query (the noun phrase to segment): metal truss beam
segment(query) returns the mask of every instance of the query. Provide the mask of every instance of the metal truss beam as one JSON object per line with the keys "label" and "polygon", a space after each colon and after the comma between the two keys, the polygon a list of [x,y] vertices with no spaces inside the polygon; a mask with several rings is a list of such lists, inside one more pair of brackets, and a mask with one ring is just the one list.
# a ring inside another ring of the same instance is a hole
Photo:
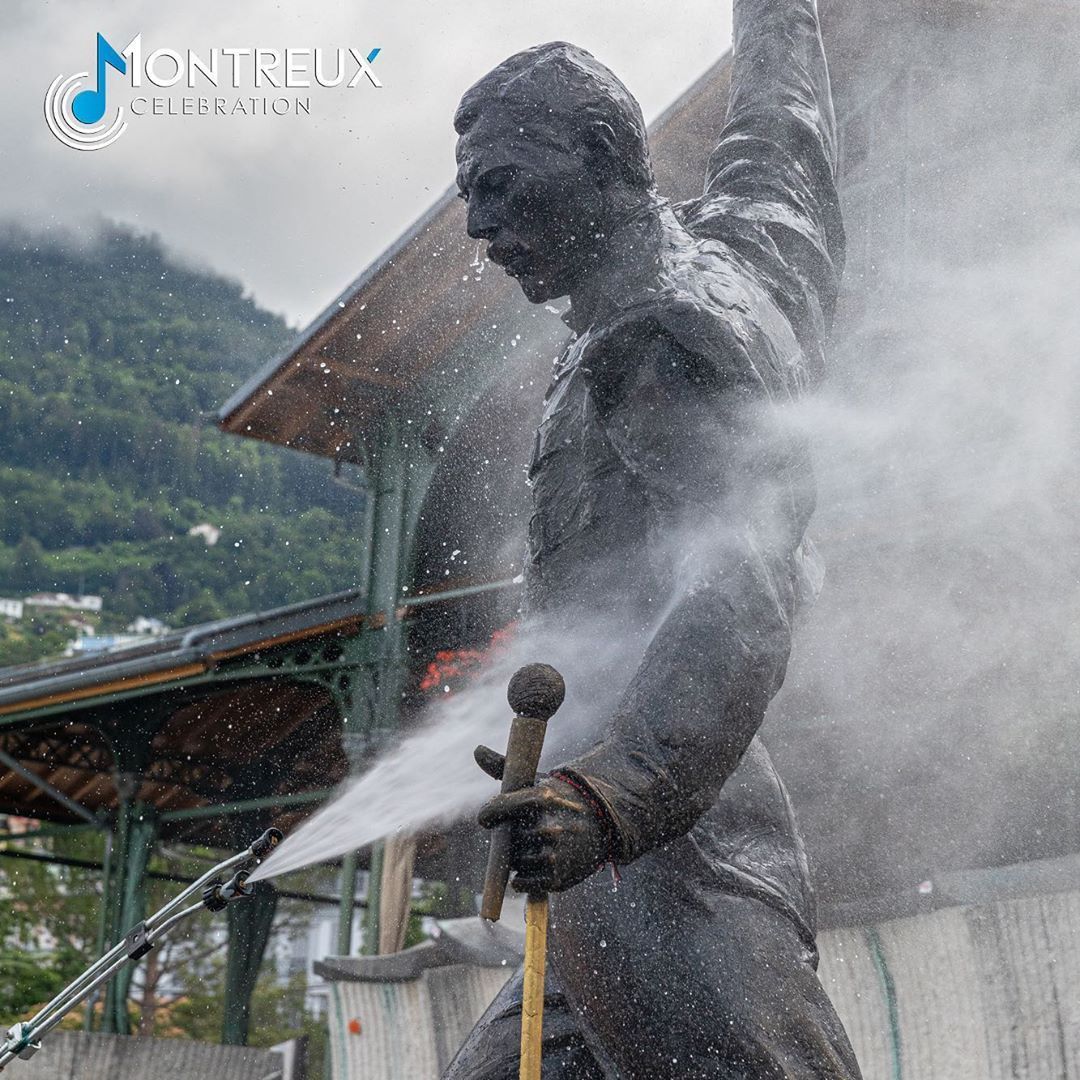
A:
{"label": "metal truss beam", "polygon": [[103,822],[89,810],[77,803],[37,774],[23,765],[4,751],[0,750],[0,763],[17,774],[74,814],[84,820],[101,828],[105,827]]}
{"label": "metal truss beam", "polygon": [[164,812],[159,815],[159,821],[168,822],[194,820],[243,814],[265,809],[273,809],[310,804],[324,801],[333,795],[336,789],[331,788],[287,795],[276,795],[221,804],[217,804]]}

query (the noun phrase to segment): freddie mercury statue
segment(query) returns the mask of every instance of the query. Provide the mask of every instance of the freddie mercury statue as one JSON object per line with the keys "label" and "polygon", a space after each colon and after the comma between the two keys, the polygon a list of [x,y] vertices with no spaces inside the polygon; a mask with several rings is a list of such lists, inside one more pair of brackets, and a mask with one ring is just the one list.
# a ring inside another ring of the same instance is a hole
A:
{"label": "freddie mercury statue", "polygon": [[[785,675],[795,611],[815,586],[814,555],[803,535],[816,501],[808,445],[783,410],[818,382],[842,267],[844,238],[835,185],[836,132],[815,0],[735,0],[733,72],[727,120],[700,198],[674,207],[656,193],[641,110],[622,82],[588,53],[564,42],[538,46],[510,57],[466,92],[456,113],[458,185],[467,205],[467,229],[535,304],[569,295],[572,338],[555,367],[530,469],[534,511],[529,530],[526,587],[531,617],[565,621],[614,607],[647,637],[637,668],[592,747],[521,792],[497,796],[479,814],[482,826],[511,825],[516,889],[555,893],[542,1068],[545,1080],[663,1080],[667,1077],[854,1080],[860,1075],[849,1041],[816,975],[814,898],[788,798],[756,733]],[[509,1080],[517,1075],[521,973],[500,993],[448,1068],[446,1080]],[[618,890],[597,869],[610,862],[622,869]],[[489,750],[478,757],[494,775],[502,763]]]}

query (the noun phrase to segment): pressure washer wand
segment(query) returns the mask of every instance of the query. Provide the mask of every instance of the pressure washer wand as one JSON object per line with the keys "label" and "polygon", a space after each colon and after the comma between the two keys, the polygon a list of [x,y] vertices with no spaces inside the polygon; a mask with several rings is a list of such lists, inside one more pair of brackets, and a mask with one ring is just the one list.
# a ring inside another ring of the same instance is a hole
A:
{"label": "pressure washer wand", "polygon": [[[204,908],[215,912],[221,910],[231,901],[251,896],[254,889],[246,884],[248,875],[281,841],[283,833],[271,827],[246,849],[210,869],[157,912],[131,929],[126,936],[64,988],[33,1017],[12,1026],[0,1046],[0,1071],[15,1058],[28,1059],[40,1049],[41,1039],[72,1009],[110,979],[127,963],[136,962],[153,948],[164,934],[180,922]],[[198,902],[183,909],[183,903],[201,890],[202,895]],[[222,875],[236,867],[232,880],[222,885]]]}
{"label": "pressure washer wand", "polygon": [[[520,669],[509,682],[507,697],[514,714],[505,759],[501,790],[504,794],[531,786],[535,780],[548,721],[561,705],[565,696],[565,683],[557,670],[546,664],[532,664]],[[541,1080],[542,1028],[546,963],[548,908],[548,894],[529,894],[526,903],[526,931],[519,1080]],[[493,922],[499,920],[509,876],[511,835],[509,826],[503,825],[493,831],[480,915]]]}

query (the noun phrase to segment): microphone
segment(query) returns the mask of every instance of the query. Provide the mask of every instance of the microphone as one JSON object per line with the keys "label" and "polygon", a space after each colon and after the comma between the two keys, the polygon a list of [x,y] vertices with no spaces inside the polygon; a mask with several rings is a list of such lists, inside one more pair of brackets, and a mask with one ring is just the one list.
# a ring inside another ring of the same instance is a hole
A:
{"label": "microphone", "polygon": [[[505,794],[534,785],[548,720],[561,706],[565,696],[565,684],[559,672],[548,664],[530,664],[520,669],[509,682],[507,696],[514,713],[506,754],[501,790]],[[480,915],[484,920],[499,921],[510,871],[510,827],[502,824],[492,833]]]}

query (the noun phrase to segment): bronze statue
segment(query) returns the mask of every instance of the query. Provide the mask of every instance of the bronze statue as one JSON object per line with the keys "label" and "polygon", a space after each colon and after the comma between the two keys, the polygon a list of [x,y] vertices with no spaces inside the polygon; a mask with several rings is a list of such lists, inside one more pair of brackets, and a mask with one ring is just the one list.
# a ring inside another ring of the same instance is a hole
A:
{"label": "bronze statue", "polygon": [[[727,124],[710,162],[703,197],[674,207],[656,193],[640,108],[619,80],[587,52],[566,43],[545,44],[510,57],[466,93],[456,113],[458,184],[467,204],[468,229],[535,303],[569,295],[572,339],[556,366],[530,468],[533,495],[526,582],[532,617],[573,625],[592,611],[617,611],[619,623],[643,640],[640,662],[595,744],[522,792],[495,797],[480,813],[481,825],[511,824],[516,889],[555,893],[543,1076],[555,1078],[857,1078],[860,1073],[844,1031],[816,976],[814,895],[787,796],[756,733],[785,673],[793,616],[817,578],[805,531],[816,499],[807,445],[783,409],[818,381],[843,259],[843,233],[835,187],[836,134],[815,0],[735,0],[734,66]],[[499,1080],[516,1076],[521,977],[503,989],[447,1071],[450,1080]],[[599,868],[611,863],[622,869],[618,890]],[[485,750],[480,762],[497,775],[499,756]]]}

